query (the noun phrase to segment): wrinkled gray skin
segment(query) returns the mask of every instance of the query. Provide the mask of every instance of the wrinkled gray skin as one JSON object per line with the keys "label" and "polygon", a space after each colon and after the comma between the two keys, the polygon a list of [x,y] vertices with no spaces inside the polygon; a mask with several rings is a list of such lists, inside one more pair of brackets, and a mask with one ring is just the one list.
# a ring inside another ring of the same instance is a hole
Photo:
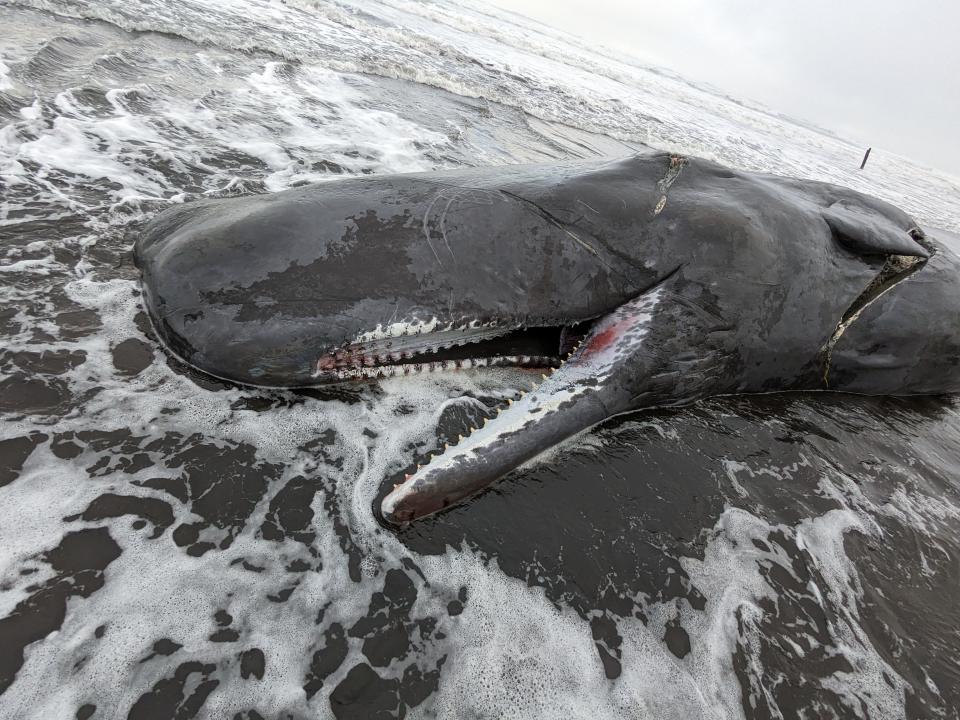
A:
{"label": "wrinkled gray skin", "polygon": [[[837,186],[730,170],[708,161],[653,152],[628,158],[349,179],[258,196],[203,201],[167,210],[147,227],[135,247],[150,314],[166,346],[202,371],[242,383],[272,386],[304,386],[415,369],[390,351],[418,352],[521,328],[566,327],[563,336],[580,343],[542,385],[407,478],[384,499],[380,513],[389,523],[404,524],[466,498],[557,443],[611,416],[648,406],[681,404],[716,394],[825,389],[873,394],[951,393],[960,391],[960,260],[891,205]],[[395,338],[360,337],[378,326],[434,320],[445,330]],[[496,347],[477,345],[476,356],[494,364],[551,365],[555,362],[497,354]]]}

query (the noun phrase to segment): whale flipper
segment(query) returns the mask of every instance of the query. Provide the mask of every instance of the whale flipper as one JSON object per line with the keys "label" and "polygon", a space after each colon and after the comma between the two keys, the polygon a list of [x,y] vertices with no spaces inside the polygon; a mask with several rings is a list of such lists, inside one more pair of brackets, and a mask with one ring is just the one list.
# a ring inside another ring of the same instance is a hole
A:
{"label": "whale flipper", "polygon": [[839,242],[850,250],[862,255],[900,255],[925,258],[929,257],[929,252],[915,240],[909,232],[898,227],[885,217],[873,212],[869,212],[858,206],[839,201],[821,211],[824,218]]}

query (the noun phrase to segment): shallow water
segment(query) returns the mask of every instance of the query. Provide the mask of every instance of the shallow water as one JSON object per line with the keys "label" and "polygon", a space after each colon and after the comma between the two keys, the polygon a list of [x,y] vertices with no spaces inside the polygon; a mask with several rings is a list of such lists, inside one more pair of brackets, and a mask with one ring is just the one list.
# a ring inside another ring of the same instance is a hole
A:
{"label": "shallow water", "polygon": [[467,372],[300,393],[239,389],[198,375],[159,352],[142,309],[129,251],[138,228],[162,207],[203,196],[267,191],[352,174],[624,154],[644,143],[696,153],[738,166],[839,182],[893,200],[931,227],[960,230],[958,181],[876,149],[866,172],[856,172],[862,150],[824,132],[597,50],[535,23],[477,5],[434,3],[101,2],[36,1],[0,5],[0,299],[0,461],[0,716],[5,718],[292,717],[955,717],[960,710],[958,583],[960,579],[960,406],[950,398],[887,399],[818,394],[716,399],[682,410],[647,412],[609,423],[518,473],[473,501],[397,534],[378,527],[370,509],[413,463],[532,382],[523,371]]}

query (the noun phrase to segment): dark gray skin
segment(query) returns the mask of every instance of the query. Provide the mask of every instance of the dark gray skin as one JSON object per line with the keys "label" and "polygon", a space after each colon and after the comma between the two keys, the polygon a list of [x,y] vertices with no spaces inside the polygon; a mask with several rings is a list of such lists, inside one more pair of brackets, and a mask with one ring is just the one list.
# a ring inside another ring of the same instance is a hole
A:
{"label": "dark gray skin", "polygon": [[[795,390],[834,390],[893,395],[960,392],[960,260],[891,205],[837,186],[734,171],[703,160],[652,152],[627,158],[352,179],[260,196],[205,201],[165,211],[148,226],[136,246],[149,312],[166,346],[202,371],[245,384],[299,386],[418,371],[426,363],[449,367],[483,364],[544,366],[547,380],[398,485],[383,501],[380,514],[391,524],[404,524],[468,497],[556,444],[610,417],[641,408],[688,403],[710,395]],[[416,326],[422,334],[395,335]]]}

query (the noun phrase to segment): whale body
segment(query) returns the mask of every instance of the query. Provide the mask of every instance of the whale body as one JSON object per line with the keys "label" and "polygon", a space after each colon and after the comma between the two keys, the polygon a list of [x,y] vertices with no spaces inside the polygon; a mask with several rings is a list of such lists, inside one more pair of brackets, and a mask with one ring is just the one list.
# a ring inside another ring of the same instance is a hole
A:
{"label": "whale body", "polygon": [[197,201],[166,210],[152,220],[135,243],[135,259],[142,273],[145,305],[166,348],[203,372],[239,383],[275,387],[299,387],[426,372],[513,365],[541,369],[543,382],[412,474],[385,497],[379,511],[386,522],[401,525],[464,500],[566,438],[616,415],[647,407],[677,405],[720,394],[823,390],[892,395],[960,393],[960,259],[903,212],[880,200],[835,185],[738,171],[701,159],[652,151],[634,157],[351,178],[263,195]]}

